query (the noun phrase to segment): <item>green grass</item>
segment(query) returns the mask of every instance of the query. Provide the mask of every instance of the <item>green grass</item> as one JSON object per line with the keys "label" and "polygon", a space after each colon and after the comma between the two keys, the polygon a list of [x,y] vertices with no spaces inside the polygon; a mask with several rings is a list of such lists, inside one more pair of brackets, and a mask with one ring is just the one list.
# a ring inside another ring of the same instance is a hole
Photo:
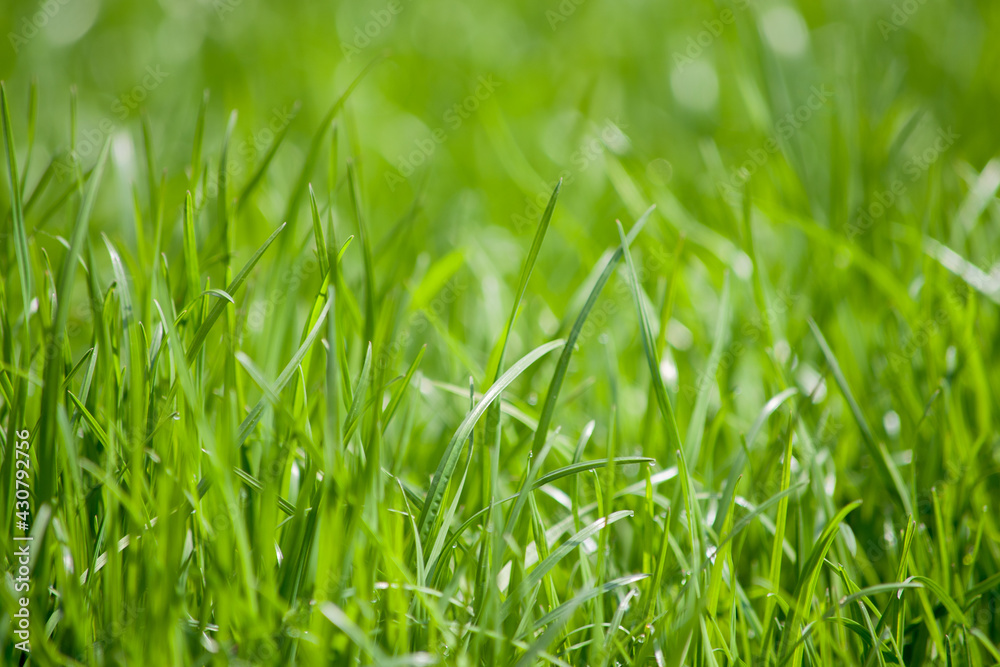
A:
{"label": "green grass", "polygon": [[[2,664],[73,665],[782,665],[1000,665],[1000,217],[995,34],[1000,13],[991,3],[890,3],[762,2],[639,7],[595,0],[541,6],[513,3],[474,16],[452,0],[401,6],[363,47],[354,34],[387,5],[272,11],[240,2],[170,11],[107,1],[82,35],[65,36],[91,5],[75,0],[0,65],[4,148],[0,202],[0,528],[6,581],[0,588]],[[157,57],[169,74],[132,106],[131,91]],[[20,597],[27,597],[31,654],[17,650]],[[2,24],[17,35],[36,5],[16,3]],[[157,27],[148,45],[115,31],[130,24]],[[327,23],[357,52],[330,46]],[[124,59],[106,46],[118,34]]]}

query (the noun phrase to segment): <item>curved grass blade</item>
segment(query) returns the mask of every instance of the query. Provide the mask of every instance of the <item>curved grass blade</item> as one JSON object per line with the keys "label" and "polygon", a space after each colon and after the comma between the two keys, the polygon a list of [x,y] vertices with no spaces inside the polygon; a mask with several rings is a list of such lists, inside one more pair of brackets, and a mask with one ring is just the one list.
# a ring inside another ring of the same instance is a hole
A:
{"label": "curved grass blade", "polygon": [[841,390],[858,425],[866,445],[886,486],[894,491],[902,506],[905,515],[910,516],[914,514],[910,496],[906,489],[899,472],[884,445],[877,441],[859,405],[853,395],[837,360],[832,350],[815,322],[809,317],[808,323],[825,357],[837,384]]}
{"label": "curved grass blade", "polygon": [[[329,313],[330,303],[327,302],[306,338],[275,381],[271,386],[275,395],[279,395],[295,373],[297,368],[319,334]],[[260,399],[240,425],[236,443],[237,448],[242,446],[260,420],[262,413],[267,401],[267,395]]]}
{"label": "curved grass blade", "polygon": [[308,188],[312,217],[314,241],[320,267],[321,275],[326,277],[328,273],[330,264],[330,260],[324,233],[322,227],[322,222],[313,188],[311,183]]}
{"label": "curved grass blade", "polygon": [[478,420],[490,405],[501,393],[511,383],[532,364],[546,354],[564,345],[565,341],[557,340],[545,344],[531,351],[517,362],[493,384],[473,410],[468,414],[454,434],[446,449],[432,480],[418,523],[422,540],[426,542],[426,538],[437,518],[443,496],[460,457],[461,445],[469,435]]}
{"label": "curved grass blade", "polygon": [[793,667],[800,667],[802,658],[803,645],[797,645],[794,649],[794,653],[789,653],[791,643],[795,637],[799,635],[799,625],[804,619],[812,605],[812,598],[824,559],[836,536],[841,523],[849,513],[861,505],[861,500],[856,500],[843,507],[827,524],[813,548],[809,559],[802,568],[794,594],[796,602],[783,633],[779,656],[783,656],[783,660],[791,656]]}
{"label": "curved grass blade", "polygon": [[[573,350],[589,314],[623,254],[620,246],[611,256],[597,280],[566,339],[566,344],[557,362],[539,418],[532,445],[532,451],[539,451],[544,444],[562,385],[566,375]],[[636,238],[655,208],[651,206],[634,224],[627,237],[629,244]]]}
{"label": "curved grass blade", "polygon": [[[219,301],[209,313],[197,330],[187,351],[187,361],[189,365],[194,361],[214,324],[226,309],[226,301]],[[254,267],[281,231],[286,227],[287,223],[282,223],[253,255],[225,290],[231,296],[235,296],[236,292],[240,289]]]}
{"label": "curved grass blade", "polygon": [[672,405],[663,382],[656,351],[654,347],[651,327],[648,318],[640,293],[640,287],[632,258],[628,248],[630,241],[626,236],[620,222],[617,223],[621,244],[621,249],[624,254],[631,279],[630,285],[635,305],[639,315],[642,342],[653,383],[655,395],[660,409],[666,423],[668,446],[671,450],[683,451],[683,445],[681,441]]}
{"label": "curved grass blade", "polygon": [[[550,472],[536,479],[530,490],[536,490],[559,479],[601,469],[609,463],[606,459],[580,462]],[[445,553],[456,544],[462,535],[475,524],[478,519],[490,511],[491,507],[487,506],[475,512],[460,526],[450,534],[441,551]],[[654,459],[643,457],[617,457],[611,461],[616,465],[623,465],[653,463]],[[518,493],[496,501],[495,505],[499,506],[513,501],[518,498]],[[427,570],[433,574],[436,565],[432,564]],[[616,497],[624,494],[616,494]]]}
{"label": "curved grass blade", "polygon": [[[578,594],[571,599],[540,618],[535,624],[536,628],[547,625],[568,615],[579,605],[594,598],[605,594],[618,588],[649,578],[650,574],[640,573],[617,578]],[[612,629],[618,626],[613,622]],[[620,622],[620,616],[615,616]]]}
{"label": "curved grass blade", "polygon": [[540,562],[525,578],[517,589],[510,594],[501,606],[500,613],[500,621],[506,618],[521,601],[525,597],[541,582],[543,577],[557,564],[570,553],[602,529],[622,519],[633,516],[633,512],[629,510],[619,510],[597,520],[574,535],[568,540],[552,551],[548,558]]}

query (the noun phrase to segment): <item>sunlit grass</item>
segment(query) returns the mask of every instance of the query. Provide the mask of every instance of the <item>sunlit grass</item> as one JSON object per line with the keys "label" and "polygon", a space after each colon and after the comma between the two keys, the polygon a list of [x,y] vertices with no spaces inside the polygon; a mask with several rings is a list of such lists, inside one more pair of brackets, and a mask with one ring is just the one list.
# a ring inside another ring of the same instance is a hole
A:
{"label": "sunlit grass", "polygon": [[[670,9],[649,9],[649,25],[671,25],[656,59],[644,59],[646,24],[598,2],[540,8],[530,38],[568,50],[560,59],[537,47],[551,81],[480,35],[455,84],[426,74],[442,62],[406,41],[405,28],[431,11],[405,2],[363,44],[358,40],[335,78],[273,108],[238,103],[219,66],[168,69],[169,103],[150,83],[148,108],[103,129],[86,86],[68,104],[17,69],[3,88],[4,187],[0,189],[0,439],[6,579],[0,623],[5,664],[19,664],[17,480],[29,478],[31,664],[886,665],[992,665],[1000,662],[998,352],[1000,165],[981,143],[997,136],[979,107],[995,95],[975,74],[960,94],[930,91],[934,70],[905,73],[904,34],[944,20],[931,4],[893,20],[892,6],[865,8],[870,34],[818,16],[819,8],[698,8],[698,20],[669,23]],[[600,38],[599,28],[630,35],[615,66],[570,37]],[[273,18],[276,34],[308,41],[306,27]],[[213,19],[223,30],[249,9],[237,2]],[[20,477],[16,442],[27,439],[30,475]],[[852,70],[881,56],[895,63],[882,72]]]}

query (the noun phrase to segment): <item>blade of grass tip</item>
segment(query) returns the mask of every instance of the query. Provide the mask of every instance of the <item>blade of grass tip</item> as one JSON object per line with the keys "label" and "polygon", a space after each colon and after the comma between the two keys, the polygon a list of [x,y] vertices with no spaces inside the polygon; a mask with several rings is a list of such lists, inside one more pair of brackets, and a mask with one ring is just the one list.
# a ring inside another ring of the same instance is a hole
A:
{"label": "blade of grass tip", "polygon": [[550,197],[539,223],[529,251],[522,265],[517,288],[505,328],[489,362],[487,377],[490,384],[496,379],[501,371],[510,336],[525,292],[548,228],[562,184],[561,178],[554,189]]}
{"label": "blade of grass tip", "polygon": [[[775,611],[776,597],[780,592],[784,536],[785,535],[789,498],[786,494],[779,502],[776,519],[776,525],[772,547],[769,577],[771,593],[766,599],[763,619],[766,629],[766,634],[762,646],[769,659],[771,651],[771,637],[774,625],[771,618]],[[793,429],[790,423],[782,464],[780,491],[785,491],[791,486],[791,462],[793,451]]]}
{"label": "blade of grass tip", "polygon": [[300,108],[300,102],[296,101],[285,125],[278,133],[273,140],[260,164],[237,197],[237,212],[241,211],[243,207],[249,200],[250,196],[262,180],[274,157],[284,141],[291,126],[291,122],[297,115]]}
{"label": "blade of grass tip", "polygon": [[546,354],[564,345],[566,341],[556,340],[537,347],[519,360],[493,384],[473,410],[464,419],[448,444],[432,479],[418,523],[422,538],[426,542],[427,533],[436,520],[442,498],[460,457],[461,447],[478,420],[501,392],[532,364]]}
{"label": "blade of grass tip", "polygon": [[816,323],[809,317],[808,323],[829,365],[835,380],[845,398],[862,434],[862,438],[886,485],[893,490],[904,511],[904,515],[913,515],[912,503],[899,472],[884,445],[877,441],[860,407],[852,393],[846,379],[834,354]]}
{"label": "blade of grass tip", "polygon": [[368,390],[372,377],[372,344],[368,342],[363,365],[353,395],[353,400],[346,417],[344,431],[345,441],[349,441],[357,427],[360,416],[368,394]]}
{"label": "blade of grass tip", "polygon": [[630,277],[630,285],[640,322],[641,337],[654,388],[657,401],[666,423],[668,445],[670,449],[679,450],[683,449],[673,409],[659,370],[659,362],[656,351],[653,347],[652,336],[647,314],[643,304],[640,292],[640,287],[632,258],[628,249],[629,243],[620,222],[616,221],[621,241],[621,248],[624,254]]}
{"label": "blade of grass tip", "polygon": [[[689,474],[689,469],[672,406],[661,374],[658,356],[654,346],[651,328],[641,294],[641,288],[629,248],[629,243],[620,221],[616,221],[622,248],[630,278],[630,287],[640,323],[641,338],[658,405],[665,422],[668,444],[677,453],[680,484],[688,520],[689,535],[692,542],[693,565],[696,570],[700,568],[702,535],[698,528],[702,527],[697,506],[693,484]],[[700,593],[700,584],[697,577],[692,577],[696,595]]]}
{"label": "blade of grass tip", "polygon": [[[875,637],[883,637],[883,629],[887,627],[896,631],[895,638],[895,646],[896,650],[904,644],[903,631],[904,633],[903,620],[898,613],[901,603],[902,589],[896,596],[892,597],[886,611],[880,617],[874,632]],[[899,563],[897,567],[896,582],[902,582],[906,579],[907,561],[915,532],[916,522],[908,516],[906,530],[904,534],[903,543]],[[866,663],[870,664],[874,653],[871,652]],[[899,627],[894,627],[896,618],[900,619]],[[903,663],[901,656],[897,656],[901,665]]]}
{"label": "blade of grass tip", "polygon": [[[86,237],[91,213],[109,150],[110,140],[106,139],[98,158],[95,170],[80,206],[70,239],[69,249],[64,258],[58,281],[56,312],[47,349],[49,353],[45,358],[44,379],[40,407],[39,434],[40,460],[55,461],[55,441],[56,409],[62,384],[61,377],[64,368],[62,352],[72,299],[71,297],[79,255]],[[48,474],[39,474],[37,491],[39,503],[47,502],[56,491],[56,466],[47,467]]]}
{"label": "blade of grass tip", "polygon": [[[293,376],[306,353],[310,348],[321,330],[329,313],[330,305],[328,301],[309,334],[272,385],[274,392],[280,394]],[[260,399],[240,425],[236,447],[241,447],[259,422],[264,408],[268,402],[266,395]]]}
{"label": "blade of grass tip", "polygon": [[[622,257],[622,248],[619,246],[608,260],[577,317],[566,339],[566,344],[557,362],[539,418],[532,445],[532,451],[538,451],[544,445],[564,378],[568,370],[570,359],[577,340],[588,317],[600,294]],[[631,243],[638,235],[655,209],[652,205],[634,224],[627,237],[627,243]]]}
{"label": "blade of grass tip", "polygon": [[[321,275],[326,277],[329,271],[330,259],[328,255],[327,247],[322,226],[322,222],[313,188],[310,183],[308,188],[312,217],[314,241],[320,267]],[[331,285],[335,284],[331,280]]]}
{"label": "blade of grass tip", "polygon": [[[530,278],[552,217],[562,182],[561,177],[551,195],[541,218],[530,248],[522,266],[517,287],[507,322],[488,363],[487,374],[487,382],[492,385],[502,370],[509,340]],[[501,401],[497,400],[490,408],[487,414],[485,433],[485,444],[498,452],[500,444]],[[490,485],[490,497],[493,501],[496,496],[495,489]],[[511,530],[511,525],[508,521],[507,529]]]}
{"label": "blade of grass tip", "polygon": [[[531,518],[532,538],[535,542],[538,559],[543,561],[550,555],[544,522],[538,507],[538,503],[533,495],[529,495],[529,514]],[[545,577],[543,581],[547,606],[550,611],[559,605],[559,599],[554,580],[550,577]]]}
{"label": "blade of grass tip", "polygon": [[[616,639],[619,629],[628,632],[621,626],[625,615],[629,609],[633,598],[640,594],[639,588],[632,588],[624,597],[619,604],[613,617],[609,629],[612,637]],[[616,655],[615,650],[609,650],[605,655],[600,667],[608,667],[612,658]],[[622,646],[618,643],[617,647],[622,655],[627,655],[626,651],[622,650]],[[612,640],[617,644],[617,639]]]}
{"label": "blade of grass tip", "polygon": [[[197,330],[187,351],[187,362],[189,366],[194,360],[214,324],[226,309],[226,301],[219,300]],[[240,289],[254,267],[264,253],[286,226],[288,223],[282,223],[268,238],[249,260],[225,290],[231,297],[235,297],[236,292]]]}
{"label": "blade of grass tip", "polygon": [[383,429],[387,428],[400,404],[405,393],[409,387],[426,351],[427,346],[425,343],[420,349],[416,357],[409,367],[400,384],[399,388],[392,396],[386,409],[384,418]]}
{"label": "blade of grass tip", "polygon": [[[532,490],[539,471],[543,464],[555,441],[554,437],[550,438],[539,452],[536,458],[533,452],[529,452],[529,468],[509,514],[502,535],[514,535],[518,527],[518,522]],[[498,554],[501,559],[504,554]]]}
{"label": "blade of grass tip", "polygon": [[28,333],[28,326],[31,301],[33,297],[33,279],[30,262],[30,254],[28,250],[21,190],[18,173],[9,105],[5,84],[0,80],[0,106],[1,104],[6,156],[11,197],[15,254],[20,278],[26,337]]}

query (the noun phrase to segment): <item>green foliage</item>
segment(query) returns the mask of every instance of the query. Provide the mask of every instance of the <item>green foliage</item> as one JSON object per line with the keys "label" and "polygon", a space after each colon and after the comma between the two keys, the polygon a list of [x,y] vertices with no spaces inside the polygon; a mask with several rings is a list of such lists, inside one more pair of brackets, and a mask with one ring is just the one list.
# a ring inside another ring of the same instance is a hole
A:
{"label": "green foliage", "polygon": [[3,137],[0,224],[0,532],[6,581],[0,588],[0,663],[22,664],[22,616],[33,665],[789,665],[994,665],[1000,663],[1000,310],[1000,161],[996,153],[1000,8],[986,0],[644,3],[603,0],[472,5],[453,0],[302,4],[14,0],[0,14],[0,118]]}

